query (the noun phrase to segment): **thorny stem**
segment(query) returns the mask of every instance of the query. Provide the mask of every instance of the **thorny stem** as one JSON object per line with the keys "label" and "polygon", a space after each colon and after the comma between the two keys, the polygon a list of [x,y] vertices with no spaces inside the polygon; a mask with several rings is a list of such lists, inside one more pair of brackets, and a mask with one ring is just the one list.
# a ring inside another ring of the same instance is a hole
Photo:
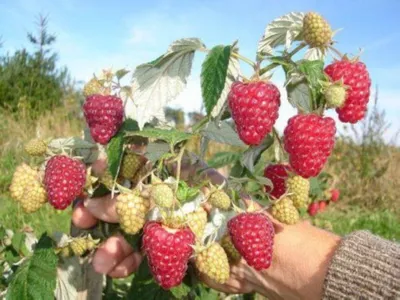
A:
{"label": "thorny stem", "polygon": [[[297,53],[304,48],[307,44],[305,43],[300,43],[298,46],[284,56],[284,59],[288,61]],[[280,65],[281,64],[276,63],[272,63],[268,65],[260,70],[260,73],[259,71],[260,76],[271,70]]]}
{"label": "thorny stem", "polygon": [[256,68],[256,64],[250,59],[243,56],[238,53],[234,52],[231,53],[232,56],[237,58],[245,62],[251,66],[255,69]]}
{"label": "thorny stem", "polygon": [[185,150],[185,146],[183,146],[180,150],[180,151],[176,159],[177,159],[177,167],[176,176],[175,193],[176,193],[178,189],[179,183],[181,172],[181,168],[182,160]]}
{"label": "thorny stem", "polygon": [[274,137],[278,140],[279,145],[283,155],[284,152],[285,154],[284,148],[282,142],[282,141],[279,136],[278,132],[277,132],[275,127],[273,127],[273,133]]}
{"label": "thorny stem", "polygon": [[337,55],[339,59],[342,59],[343,55],[342,53],[332,46],[330,46],[329,49],[330,50],[335,54]]}

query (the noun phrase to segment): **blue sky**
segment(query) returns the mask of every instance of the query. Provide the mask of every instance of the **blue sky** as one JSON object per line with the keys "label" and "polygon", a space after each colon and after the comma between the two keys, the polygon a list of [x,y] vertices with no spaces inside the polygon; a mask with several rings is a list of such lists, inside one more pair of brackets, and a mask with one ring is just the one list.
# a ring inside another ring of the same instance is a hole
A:
{"label": "blue sky", "polygon": [[[374,86],[379,85],[380,107],[386,109],[388,119],[393,123],[387,138],[400,129],[400,62],[398,54],[400,47],[400,1],[353,0],[319,1],[304,0],[294,1],[263,0],[230,1],[208,0],[199,1],[183,0],[135,1],[123,0],[119,1],[87,0],[2,0],[0,4],[0,34],[4,43],[1,52],[10,52],[27,45],[26,32],[32,30],[35,18],[39,13],[48,14],[50,19],[49,27],[51,32],[56,32],[58,40],[55,47],[59,54],[61,63],[69,68],[73,77],[79,80],[86,80],[95,72],[108,67],[120,68],[127,67],[132,69],[138,64],[152,60],[163,52],[173,40],[184,37],[199,37],[209,47],[219,44],[228,44],[238,39],[241,53],[248,57],[254,57],[258,41],[269,21],[291,11],[317,11],[329,20],[333,28],[344,28],[336,35],[337,47],[343,52],[357,54],[359,48],[365,49],[361,59],[368,65]],[[188,111],[201,108],[201,99],[199,85],[199,73],[202,54],[198,54],[196,59],[188,87],[174,104]],[[287,104],[283,104],[281,110],[282,117],[278,124],[281,129],[293,111]],[[275,79],[278,84],[284,80],[278,72]]]}

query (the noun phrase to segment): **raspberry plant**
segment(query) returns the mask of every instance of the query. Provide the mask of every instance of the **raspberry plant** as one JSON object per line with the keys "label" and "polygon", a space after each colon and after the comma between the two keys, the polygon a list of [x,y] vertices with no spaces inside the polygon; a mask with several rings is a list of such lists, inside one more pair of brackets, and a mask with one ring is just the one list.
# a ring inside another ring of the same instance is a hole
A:
{"label": "raspberry plant", "polygon": [[[191,299],[208,299],[213,292],[197,281],[195,268],[221,284],[228,279],[229,265],[242,257],[257,270],[267,269],[273,260],[274,228],[268,217],[251,204],[247,212],[239,196],[244,195],[271,210],[273,216],[282,223],[295,224],[304,213],[309,201],[309,178],[316,177],[322,170],[334,146],[336,129],[334,120],[324,114],[328,108],[336,108],[340,121],[353,123],[363,119],[369,98],[370,80],[366,66],[356,58],[344,57],[334,46],[334,35],[328,22],[316,13],[289,13],[269,23],[258,45],[254,61],[240,54],[237,41],[229,45],[219,45],[209,48],[198,38],[185,38],[173,42],[165,53],[152,61],[138,66],[133,72],[123,69],[117,71],[107,70],[91,79],[84,88],[85,102],[83,110],[87,126],[82,137],[61,138],[27,145],[27,152],[35,156],[31,161],[32,167],[23,165],[17,169],[11,188],[12,195],[28,213],[43,205],[42,197],[57,209],[65,209],[77,197],[96,197],[108,194],[116,198],[116,211],[121,224],[112,226],[112,230],[102,230],[107,225],[100,221],[93,237],[57,238],[42,237],[32,254],[16,265],[13,260],[7,299],[22,299],[21,295],[35,295],[39,292],[46,298],[52,298],[56,285],[56,260],[66,263],[64,259],[72,255],[90,257],[99,243],[114,233],[122,233],[136,250],[142,249],[146,257],[132,281],[128,297],[152,299],[166,298]],[[201,69],[201,87],[206,115],[191,127],[179,130],[165,120],[164,109],[185,88],[196,51],[207,53]],[[236,152],[217,153],[211,161],[213,167],[231,166],[229,177],[214,179],[202,161],[211,140],[239,148]],[[282,138],[274,126],[278,118],[281,101],[287,101],[299,111],[289,119]],[[270,71],[282,67],[286,77],[284,87],[278,87]],[[260,156],[273,146],[275,160],[260,167]],[[31,194],[28,207],[21,199],[27,185],[42,193]],[[195,138],[200,139],[198,156],[187,150],[187,143]],[[51,279],[26,284],[31,275]],[[252,72],[244,74],[240,67],[242,63],[250,64]],[[74,291],[74,285],[60,278],[57,287],[68,285]],[[98,164],[102,159],[108,166],[99,172]],[[282,98],[282,90],[286,89],[287,99]],[[309,209],[314,213],[315,208],[313,203]],[[324,70],[325,61],[331,63]],[[127,80],[129,72],[133,78]]]}

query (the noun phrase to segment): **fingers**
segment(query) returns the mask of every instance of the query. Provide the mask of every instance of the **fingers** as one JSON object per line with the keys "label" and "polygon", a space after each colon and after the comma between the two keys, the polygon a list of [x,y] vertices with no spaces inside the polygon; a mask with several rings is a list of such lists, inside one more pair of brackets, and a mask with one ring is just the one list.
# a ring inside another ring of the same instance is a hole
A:
{"label": "fingers", "polygon": [[72,221],[75,226],[82,229],[88,229],[96,225],[98,220],[84,207],[83,202],[84,201],[80,201],[75,207],[72,214]]}
{"label": "fingers", "polygon": [[96,198],[86,198],[84,201],[84,206],[89,213],[94,217],[100,220],[111,223],[118,223],[118,216],[116,210],[116,197],[112,198],[110,194],[105,196]]}
{"label": "fingers", "polygon": [[100,177],[106,170],[108,166],[108,164],[106,158],[100,158],[94,162],[93,163],[91,166],[92,168],[92,174],[98,177]]}
{"label": "fingers", "polygon": [[126,277],[137,270],[139,267],[141,263],[143,258],[141,254],[136,252],[134,252],[129,255],[112,270],[107,274],[110,276],[116,278],[121,278]]}
{"label": "fingers", "polygon": [[[104,274],[108,274],[112,271],[118,266],[119,267],[115,270],[115,275],[117,275],[121,272],[127,272],[130,270],[127,265],[125,268],[124,265],[119,266],[129,256],[133,253],[133,249],[125,239],[121,235],[117,235],[109,238],[106,242],[99,247],[94,256],[93,261],[93,266],[96,272]],[[140,259],[135,255],[132,259],[138,260]]]}

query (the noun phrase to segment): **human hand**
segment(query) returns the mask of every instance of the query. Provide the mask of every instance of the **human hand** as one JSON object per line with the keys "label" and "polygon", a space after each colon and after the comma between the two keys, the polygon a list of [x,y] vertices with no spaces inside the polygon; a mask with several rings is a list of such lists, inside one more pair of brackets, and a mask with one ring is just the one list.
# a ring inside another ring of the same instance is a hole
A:
{"label": "human hand", "polygon": [[[248,266],[243,259],[231,267],[229,281],[222,285],[216,283],[204,276],[200,278],[212,288],[228,293],[243,293],[256,292],[266,296],[270,299],[320,299],[322,295],[323,282],[332,256],[340,240],[336,235],[314,227],[307,222],[300,223],[296,225],[283,225],[269,216],[274,225],[276,233],[274,241],[274,252],[271,267],[267,270],[259,272]],[[135,271],[143,260],[140,253],[134,251],[121,235],[109,238],[96,252],[93,259],[93,266],[96,271],[114,277],[124,277]],[[76,226],[82,228],[89,228],[95,225],[98,220],[114,223],[119,222],[115,209],[115,200],[108,195],[100,198],[86,199],[75,208],[73,215],[73,221]],[[214,170],[209,169],[205,175],[221,183],[226,179]],[[182,175],[185,179],[193,176],[199,166],[195,166],[191,168],[182,170]],[[250,200],[245,200],[247,204]]]}

